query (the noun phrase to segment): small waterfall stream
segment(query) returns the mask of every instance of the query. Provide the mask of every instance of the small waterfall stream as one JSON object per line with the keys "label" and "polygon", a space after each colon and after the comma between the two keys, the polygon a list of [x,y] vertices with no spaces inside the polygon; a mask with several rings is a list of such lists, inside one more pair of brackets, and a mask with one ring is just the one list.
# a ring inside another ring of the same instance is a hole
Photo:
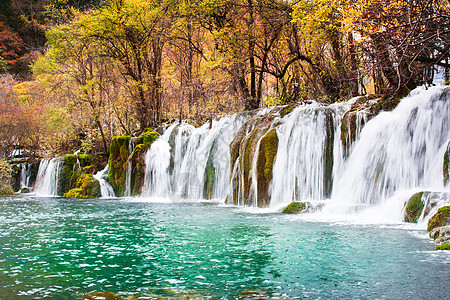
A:
{"label": "small waterfall stream", "polygon": [[[225,198],[229,190],[230,164],[229,145],[233,139],[235,134],[245,121],[252,116],[246,113],[223,117],[219,120],[214,120],[210,130],[210,124],[205,124],[198,128],[186,123],[176,123],[171,125],[159,139],[154,142],[146,155],[146,167],[144,196],[163,197],[170,197],[174,199],[180,199]],[[205,184],[209,181],[210,191],[205,191]],[[205,193],[210,195],[205,198]]]}
{"label": "small waterfall stream", "polygon": [[271,207],[284,206],[293,201],[301,201],[322,200],[330,196],[333,183],[334,173],[343,166],[344,155],[340,138],[340,126],[343,115],[350,107],[348,103],[325,106],[317,103],[303,105],[297,108],[283,119],[281,125],[276,128],[279,139],[277,154],[273,169],[273,178],[271,186]]}
{"label": "small waterfall stream", "polygon": [[111,185],[107,182],[108,172],[108,165],[106,165],[106,167],[102,170],[96,173],[96,174],[92,176],[99,181],[101,192],[102,198],[111,198],[115,197],[115,194],[113,189]]}
{"label": "small waterfall stream", "polygon": [[391,112],[383,112],[367,123],[360,134],[360,138],[356,143],[342,170],[336,174],[336,183],[332,195],[333,201],[354,205],[377,205],[394,195],[396,191],[415,189],[423,189],[442,190],[442,165],[445,148],[450,138],[450,91],[443,92],[442,88],[430,88],[429,90],[417,89],[408,97],[402,100],[395,110]]}
{"label": "small waterfall stream", "polygon": [[56,196],[58,195],[60,170],[63,164],[63,157],[58,157],[51,159],[43,159],[40,164],[37,177],[36,183],[34,189],[34,193],[39,195]]}

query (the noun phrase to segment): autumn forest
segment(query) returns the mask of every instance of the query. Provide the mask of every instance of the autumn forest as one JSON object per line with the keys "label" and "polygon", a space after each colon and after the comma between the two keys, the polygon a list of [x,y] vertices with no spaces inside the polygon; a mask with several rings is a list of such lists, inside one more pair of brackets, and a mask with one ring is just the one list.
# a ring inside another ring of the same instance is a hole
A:
{"label": "autumn forest", "polygon": [[384,94],[391,98],[400,97],[418,85],[431,85],[439,71],[448,84],[450,65],[450,9],[448,0],[305,0],[289,1],[267,0],[1,0],[0,10],[0,157],[6,158],[16,149],[23,149],[39,156],[69,152],[79,149],[86,152],[108,153],[112,136],[141,131],[178,118],[200,125],[216,117],[240,111],[310,99],[331,103],[364,94]]}

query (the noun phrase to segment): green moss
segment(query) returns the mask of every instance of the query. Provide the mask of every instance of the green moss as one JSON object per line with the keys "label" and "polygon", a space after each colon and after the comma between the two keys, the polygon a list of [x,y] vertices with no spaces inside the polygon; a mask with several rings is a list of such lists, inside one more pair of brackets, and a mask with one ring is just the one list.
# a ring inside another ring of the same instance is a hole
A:
{"label": "green moss", "polygon": [[281,213],[292,214],[296,214],[300,213],[306,209],[306,204],[302,202],[292,202],[282,210]]}
{"label": "green moss", "polygon": [[407,222],[413,223],[417,223],[417,221],[421,214],[424,207],[424,204],[422,200],[423,192],[422,192],[414,194],[410,199],[409,199],[405,208],[405,218]]}
{"label": "green moss", "polygon": [[78,154],[78,159],[80,164],[82,168],[88,166],[92,164],[93,160],[91,155],[87,154]]}
{"label": "green moss", "polygon": [[136,196],[141,194],[144,183],[146,167],[145,162],[145,155],[149,147],[147,144],[138,144],[134,149],[131,160],[132,164],[132,169],[133,171],[131,175],[131,191],[132,196]]}
{"label": "green moss", "polygon": [[64,193],[63,197],[66,198],[82,198],[82,189],[80,188],[74,188],[68,191],[69,192]]}
{"label": "green moss", "polygon": [[9,184],[4,183],[0,183],[0,196],[11,196],[15,195],[15,194],[12,188]]}
{"label": "green moss", "polygon": [[159,133],[155,131],[144,131],[144,132],[141,137],[142,139],[142,143],[146,145],[148,147],[150,147],[153,142],[159,137]]}
{"label": "green moss", "polygon": [[272,129],[261,139],[259,149],[257,165],[257,176],[258,198],[258,206],[263,207],[267,206],[270,200],[269,197],[269,186],[271,181],[273,177],[273,167],[278,147],[278,139],[276,129]]}
{"label": "green moss", "polygon": [[63,166],[64,164],[63,173],[62,192],[63,194],[74,188],[76,184],[76,182],[81,173],[81,171],[79,168],[77,161],[77,156],[74,154],[69,154],[64,156],[64,159]]}
{"label": "green moss", "polygon": [[124,195],[124,191],[126,182],[126,169],[127,161],[129,154],[128,148],[130,140],[130,136],[124,135],[125,136],[114,137],[111,142],[110,149],[110,153],[108,162],[109,168],[108,177],[116,195],[116,196],[120,197]]}
{"label": "green moss", "polygon": [[241,163],[242,167],[241,170],[243,171],[244,185],[244,198],[247,199],[249,198],[249,195],[251,183],[250,173],[252,166],[252,159],[253,153],[252,151],[253,145],[252,145],[256,134],[258,133],[255,129],[251,134],[244,139],[241,145],[242,148],[243,146],[243,154],[241,158]]}
{"label": "green moss", "polygon": [[297,106],[295,103],[291,103],[293,104],[290,104],[284,107],[280,110],[280,117],[282,118],[293,111]]}
{"label": "green moss", "polygon": [[450,250],[450,243],[446,243],[441,245],[436,245],[436,248],[434,249],[439,250]]}
{"label": "green moss", "polygon": [[212,197],[213,190],[215,178],[215,168],[211,165],[207,165],[205,169],[204,181],[203,190],[203,195],[205,199],[211,199]]}
{"label": "green moss", "polygon": [[450,161],[450,141],[447,146],[447,148],[444,154],[443,169],[443,182],[444,186],[448,184],[450,175],[449,163]]}
{"label": "green moss", "polygon": [[450,222],[450,206],[445,206],[440,208],[439,208],[437,212],[428,222],[428,224],[427,231],[431,231],[435,228],[448,225]]}

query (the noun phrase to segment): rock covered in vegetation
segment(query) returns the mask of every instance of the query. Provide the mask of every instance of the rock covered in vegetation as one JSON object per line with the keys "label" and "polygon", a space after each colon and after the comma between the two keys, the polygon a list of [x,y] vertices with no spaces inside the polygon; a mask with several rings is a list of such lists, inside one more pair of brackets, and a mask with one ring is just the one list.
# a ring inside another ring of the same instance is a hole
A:
{"label": "rock covered in vegetation", "polygon": [[306,210],[306,204],[302,202],[292,202],[282,210],[281,213],[290,214],[297,214],[302,212]]}
{"label": "rock covered in vegetation", "polygon": [[408,222],[413,223],[417,223],[417,221],[422,213],[424,206],[422,199],[424,192],[420,192],[415,194],[408,200],[408,201],[405,208],[405,220]]}
{"label": "rock covered in vegetation", "polygon": [[[274,128],[280,120],[280,112],[284,107],[277,107],[265,115],[258,115],[254,116],[243,125],[239,130],[230,145],[231,171],[232,176],[231,180],[232,192],[227,202],[239,205],[244,205],[264,207],[269,203],[269,186],[272,179],[272,172],[274,160],[277,152],[278,140],[277,134]],[[256,186],[252,186],[256,182]]]}
{"label": "rock covered in vegetation", "polygon": [[351,107],[351,109],[344,114],[341,124],[341,140],[344,148],[344,152],[346,155],[350,155],[351,146],[357,139],[361,131],[364,126],[369,120],[376,115],[370,110],[374,102],[374,96],[367,96],[365,97],[359,97]]}
{"label": "rock covered in vegetation", "polygon": [[209,154],[205,169],[203,181],[204,181],[203,186],[203,197],[206,199],[210,199],[212,198],[215,180],[216,172],[213,162],[215,153],[215,145],[214,143],[209,152]]}
{"label": "rock covered in vegetation", "polygon": [[93,168],[92,165],[93,160],[90,154],[69,154],[64,156],[64,160],[63,163],[64,167],[62,170],[62,176],[59,177],[62,181],[60,185],[62,189],[61,193],[63,194],[76,187],[77,186],[77,182],[79,178],[82,174],[83,168],[89,167]]}
{"label": "rock covered in vegetation", "polygon": [[129,162],[131,164],[130,185],[131,191],[128,193],[133,196],[141,194],[144,185],[145,171],[145,154],[153,142],[159,137],[159,133],[155,131],[151,128],[147,128],[141,133],[136,136],[132,137],[125,135],[113,138],[110,148],[110,152],[108,164],[109,168],[108,178],[114,190],[116,196],[120,197],[124,196],[126,188],[127,166]]}
{"label": "rock covered in vegetation", "polygon": [[147,151],[155,140],[159,137],[159,133],[150,129],[145,129],[141,136],[136,139],[137,145],[135,146],[131,155],[132,170],[131,175],[131,196],[141,195],[144,184],[145,174],[146,169],[145,156]]}
{"label": "rock covered in vegetation", "polygon": [[22,187],[22,180],[23,172],[25,172],[28,179],[28,187],[32,187],[36,180],[37,175],[39,168],[40,161],[33,158],[28,157],[26,158],[22,158],[18,160],[17,159],[9,162],[12,167],[10,176],[11,176],[10,182],[11,186],[14,191],[20,191]]}
{"label": "rock covered in vegetation", "polygon": [[69,190],[68,192],[64,193],[63,197],[68,198],[97,198],[101,197],[101,193],[100,184],[98,180],[93,178],[93,174],[87,173],[93,169],[88,167],[83,169],[83,173],[79,177],[77,180],[76,187]]}
{"label": "rock covered in vegetation", "polygon": [[258,203],[259,206],[264,207],[268,205],[270,201],[269,188],[270,183],[273,177],[273,167],[277,151],[278,145],[278,138],[277,134],[276,129],[273,128],[261,138],[258,151],[257,163],[256,167],[257,181]]}
{"label": "rock covered in vegetation", "polygon": [[447,145],[447,148],[444,154],[443,165],[443,182],[444,186],[448,184],[449,183],[450,175],[450,141]]}
{"label": "rock covered in vegetation", "polygon": [[110,149],[110,154],[108,164],[109,165],[108,178],[112,186],[117,197],[123,197],[126,183],[126,174],[128,157],[130,156],[129,150],[130,136],[128,135],[124,135],[122,136],[114,137],[111,142]]}
{"label": "rock covered in vegetation", "polygon": [[435,242],[437,244],[436,249],[439,250],[450,250],[450,226],[440,226],[442,227],[437,227],[432,230],[429,235]]}
{"label": "rock covered in vegetation", "polygon": [[428,224],[427,231],[431,231],[436,228],[439,227],[446,226],[450,225],[450,206],[444,206],[440,208],[439,208],[437,212],[433,217],[429,219]]}

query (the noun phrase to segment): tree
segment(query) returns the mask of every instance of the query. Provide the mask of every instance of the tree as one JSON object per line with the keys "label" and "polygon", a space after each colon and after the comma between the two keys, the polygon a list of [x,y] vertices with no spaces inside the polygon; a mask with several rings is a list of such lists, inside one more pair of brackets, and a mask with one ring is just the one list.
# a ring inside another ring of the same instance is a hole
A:
{"label": "tree", "polygon": [[360,57],[366,58],[366,64],[373,65],[372,71],[377,80],[379,92],[395,92],[400,93],[406,89],[413,89],[419,84],[427,83],[432,84],[435,66],[450,67],[446,61],[450,55],[450,7],[448,1],[428,0],[423,1],[411,0],[402,0],[364,1],[358,0],[350,3],[346,11],[345,22],[347,31],[355,32],[361,37],[358,41],[358,45],[361,50]]}
{"label": "tree", "polygon": [[0,22],[0,59],[3,60],[3,66],[0,65],[0,72],[4,73],[9,69],[14,68],[18,62],[23,49],[22,41],[17,34],[10,31],[3,22]]}

